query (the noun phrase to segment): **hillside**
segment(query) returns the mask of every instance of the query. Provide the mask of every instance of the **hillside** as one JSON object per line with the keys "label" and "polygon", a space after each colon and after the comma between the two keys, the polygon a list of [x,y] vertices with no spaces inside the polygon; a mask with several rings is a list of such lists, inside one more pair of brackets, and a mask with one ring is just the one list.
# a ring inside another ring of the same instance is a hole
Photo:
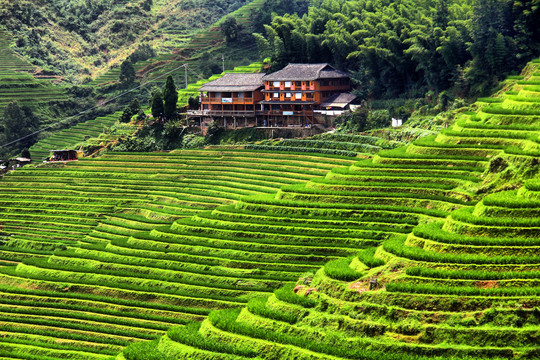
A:
{"label": "hillside", "polygon": [[[333,248],[354,244],[356,254],[332,260],[314,273],[306,272],[297,282],[260,298],[252,298],[246,308],[213,311],[205,321],[171,329],[158,342],[132,345],[118,359],[139,359],[139,353],[152,354],[160,359],[186,357],[196,359],[219,358],[371,359],[496,358],[537,358],[540,349],[536,340],[540,334],[538,319],[539,294],[537,276],[539,272],[538,171],[539,157],[538,126],[538,68],[539,60],[528,66],[528,77],[517,82],[501,99],[485,100],[477,112],[461,114],[456,124],[439,135],[422,139],[404,148],[379,152],[373,159],[358,162],[348,168],[336,168],[323,178],[312,179],[308,183],[281,187],[277,195],[246,197],[219,219],[199,218],[196,233],[214,237],[228,232],[232,236],[254,236],[263,231],[296,241],[309,234],[311,241],[318,243],[322,224],[327,228],[337,225],[340,229],[324,240],[336,242]],[[213,213],[224,213],[218,207]]]}
{"label": "hillside", "polygon": [[66,100],[66,94],[65,89],[54,85],[51,79],[37,79],[33,76],[36,69],[26,60],[20,56],[11,49],[10,36],[5,30],[0,29],[0,113],[2,113],[7,104],[12,101],[16,101],[23,105],[29,105],[35,108],[53,101],[59,101]]}
{"label": "hillside", "polygon": [[[244,0],[199,1],[195,3],[187,0],[164,1],[158,0],[120,1],[103,0],[88,2],[74,2],[65,0],[45,1],[21,1],[15,2],[3,0],[0,3],[0,21],[16,40],[16,51],[30,58],[34,64],[63,77],[67,81],[79,81],[88,76],[94,77],[121,63],[139,46],[146,45],[151,47],[159,54],[169,53],[186,42],[195,34],[246,3]],[[47,50],[42,46],[47,43]]]}
{"label": "hillside", "polygon": [[[164,79],[156,79],[164,74],[171,73],[174,78],[183,79],[187,75],[189,83],[194,83],[222,72],[223,67],[227,70],[242,66],[246,66],[255,61],[259,61],[262,57],[256,52],[257,47],[251,34],[254,27],[263,25],[255,23],[262,14],[268,15],[272,11],[283,13],[284,9],[291,11],[302,9],[302,5],[284,5],[282,0],[254,0],[248,2],[238,9],[224,17],[215,20],[216,22],[197,32],[183,43],[171,51],[165,52],[158,52],[157,56],[135,62],[134,67],[137,73],[137,78],[142,81],[162,83]],[[241,28],[237,40],[233,42],[226,42],[224,36],[221,32],[220,26],[227,17],[233,17]],[[119,67],[115,67],[100,75],[89,84],[100,87],[108,86],[118,81],[120,72]],[[182,66],[187,64],[189,68],[188,74]],[[302,0],[298,3],[306,3]]]}

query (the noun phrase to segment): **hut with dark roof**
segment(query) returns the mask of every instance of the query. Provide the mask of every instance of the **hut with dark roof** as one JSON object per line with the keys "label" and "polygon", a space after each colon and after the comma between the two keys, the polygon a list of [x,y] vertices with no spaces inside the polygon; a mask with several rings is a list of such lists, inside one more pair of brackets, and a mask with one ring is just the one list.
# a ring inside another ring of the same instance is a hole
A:
{"label": "hut with dark roof", "polygon": [[319,114],[334,116],[343,114],[346,111],[352,110],[356,103],[357,96],[353,94],[349,93],[338,93],[325,100],[324,102],[320,104],[320,109],[314,111]]}
{"label": "hut with dark roof", "polygon": [[349,76],[345,72],[338,70],[326,63],[320,64],[289,64],[283,69],[263,77],[264,85],[264,100],[260,103],[264,106],[262,114],[266,123],[281,126],[307,126],[315,124],[315,110],[320,108],[322,103],[333,96],[350,91],[351,87]]}

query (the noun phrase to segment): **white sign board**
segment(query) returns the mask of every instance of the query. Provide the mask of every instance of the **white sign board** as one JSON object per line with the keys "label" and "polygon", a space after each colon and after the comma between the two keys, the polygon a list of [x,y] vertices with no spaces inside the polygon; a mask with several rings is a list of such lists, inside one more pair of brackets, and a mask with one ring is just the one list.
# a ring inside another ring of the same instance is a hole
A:
{"label": "white sign board", "polygon": [[392,118],[392,127],[398,127],[402,125],[403,124],[403,120],[402,119],[398,119]]}

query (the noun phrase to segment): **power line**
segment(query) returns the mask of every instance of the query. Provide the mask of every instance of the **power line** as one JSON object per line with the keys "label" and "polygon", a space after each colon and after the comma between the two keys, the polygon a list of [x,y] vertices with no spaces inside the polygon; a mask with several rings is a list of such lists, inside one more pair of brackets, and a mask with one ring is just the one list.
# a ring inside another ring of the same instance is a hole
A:
{"label": "power line", "polygon": [[187,69],[193,73],[201,80],[205,80],[205,77],[191,68],[186,64]]}
{"label": "power line", "polygon": [[187,67],[187,64],[184,64],[172,70],[142,84],[129,90],[106,101],[100,104],[80,112],[65,119],[50,125],[34,132],[30,134],[2,145],[0,145],[0,148],[3,148],[23,140],[38,134],[46,130],[50,129],[67,121],[77,117],[90,111],[103,106],[127,94],[147,85],[155,80],[166,76],[170,74],[183,67]]}

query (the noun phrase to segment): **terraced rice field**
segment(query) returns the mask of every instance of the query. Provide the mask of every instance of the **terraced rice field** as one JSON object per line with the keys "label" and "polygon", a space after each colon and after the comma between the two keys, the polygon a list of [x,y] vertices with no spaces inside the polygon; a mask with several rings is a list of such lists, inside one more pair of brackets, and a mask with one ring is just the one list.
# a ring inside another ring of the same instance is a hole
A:
{"label": "terraced rice field", "polygon": [[[153,154],[109,154],[99,159],[83,160],[64,166],[22,168],[1,180],[2,193],[11,194],[2,200],[2,235],[0,279],[1,357],[38,358],[104,359],[123,351],[116,359],[247,359],[333,359],[538,358],[540,329],[539,265],[540,185],[537,177],[522,184],[511,176],[538,165],[540,150],[536,104],[540,98],[535,69],[501,100],[481,106],[477,113],[462,113],[454,126],[438,135],[424,138],[402,148],[381,151],[371,159],[360,160],[326,155],[233,150],[198,150]],[[503,180],[515,190],[490,193]],[[370,278],[378,279],[370,291]]]}
{"label": "terraced rice field", "polygon": [[268,142],[267,144],[259,144],[247,145],[246,148],[252,149],[276,151],[321,153],[341,155],[344,156],[355,157],[360,155],[369,156],[381,150],[394,148],[405,144],[397,141],[388,141],[378,137],[372,136],[348,134],[336,134],[328,132],[328,133],[319,134],[307,139],[285,139],[277,141]]}
{"label": "terraced rice field", "polygon": [[16,101],[21,104],[32,106],[36,106],[40,103],[44,103],[52,101],[62,101],[65,97],[65,89],[61,87],[55,86],[48,80],[37,80],[31,73],[35,70],[34,66],[11,50],[9,36],[5,30],[0,29],[0,111],[12,101]]}
{"label": "terraced rice field", "polygon": [[[237,217],[236,205],[242,197],[274,194],[281,186],[302,183],[325,174],[336,166],[349,166],[352,160],[329,156],[282,154],[236,150],[195,150],[164,153],[112,153],[97,159],[19,169],[4,177],[0,183],[2,195],[0,217],[2,244],[0,251],[0,308],[1,338],[0,355],[12,358],[66,359],[103,359],[115,355],[132,342],[160,338],[171,326],[204,319],[212,309],[241,308],[252,296],[267,294],[306,271],[314,271],[329,259],[354,252],[350,240],[365,231],[359,228],[343,239],[333,239],[323,226],[305,226],[294,239],[278,229],[288,227],[277,220],[270,230],[260,221],[250,224]],[[343,244],[338,248],[329,248],[335,241]]]}
{"label": "terraced rice field", "polygon": [[34,160],[40,160],[50,156],[50,150],[55,150],[70,149],[88,139],[98,137],[110,127],[117,122],[122,112],[118,112],[113,114],[86,121],[66,129],[61,130],[48,137],[41,140],[36,143],[29,149]]}
{"label": "terraced rice field", "polygon": [[[248,238],[256,239],[263,230],[265,242],[283,240],[280,246],[292,247],[306,240],[316,248],[309,256],[326,255],[334,258],[312,274],[309,268],[300,280],[259,298],[252,297],[244,308],[221,309],[213,312],[203,321],[172,328],[159,341],[131,345],[116,359],[141,359],[140,354],[151,354],[161,359],[244,359],[257,357],[267,359],[488,359],[537,359],[540,355],[540,286],[538,280],[540,272],[540,183],[537,176],[521,184],[512,179],[512,173],[528,174],[526,169],[539,165],[540,145],[538,134],[540,90],[537,83],[538,60],[532,75],[518,82],[502,101],[493,106],[484,106],[475,114],[462,114],[454,126],[438,135],[422,139],[405,148],[381,151],[372,159],[360,161],[347,168],[335,168],[323,178],[315,178],[306,183],[283,186],[276,195],[245,196],[233,207],[218,207],[213,213],[178,222],[172,227],[192,236],[211,237],[226,241]],[[498,191],[485,196],[502,179],[515,190]]]}

